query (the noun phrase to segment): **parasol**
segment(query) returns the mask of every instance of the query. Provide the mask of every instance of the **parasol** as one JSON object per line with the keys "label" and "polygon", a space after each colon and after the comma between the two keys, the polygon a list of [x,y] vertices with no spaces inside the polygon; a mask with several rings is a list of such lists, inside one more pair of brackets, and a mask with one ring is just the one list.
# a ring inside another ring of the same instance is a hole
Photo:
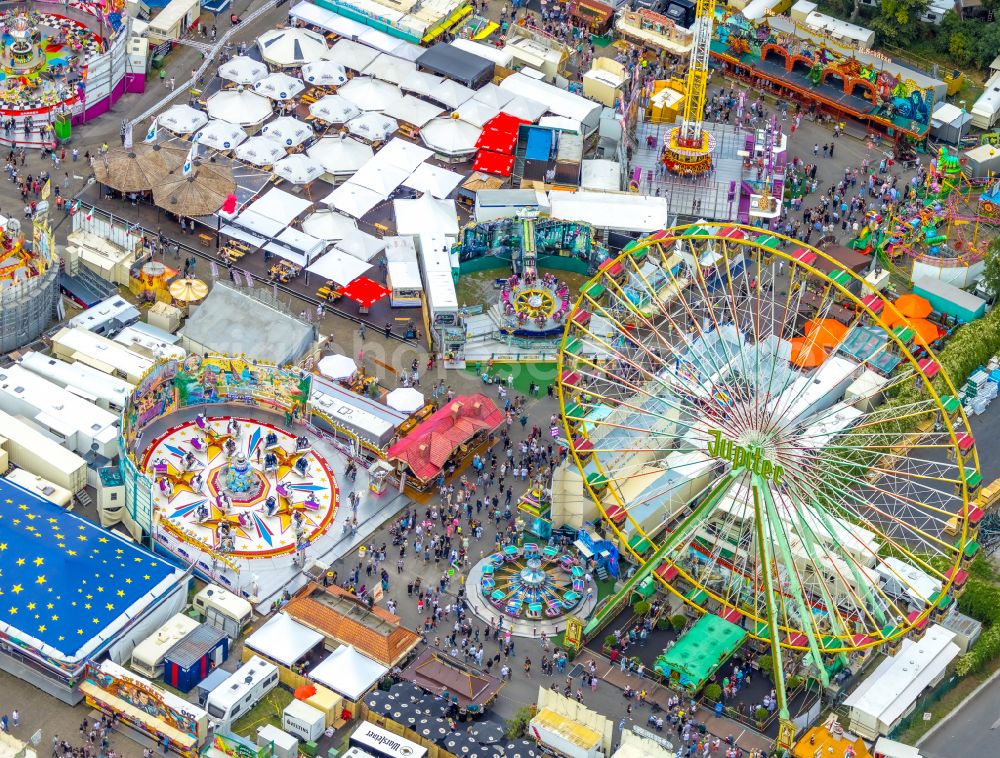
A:
{"label": "parasol", "polygon": [[[153,152],[153,147],[142,142],[127,150],[122,148],[111,148],[103,158],[95,161],[94,172],[97,182],[122,192],[149,191],[159,180],[161,174],[166,172],[157,170],[162,167],[162,163],[151,162],[145,159]],[[179,161],[183,162],[183,154]]]}
{"label": "parasol", "polygon": [[363,308],[369,308],[375,303],[392,293],[383,285],[364,276],[356,278],[340,291],[342,295],[354,301]]}
{"label": "parasol", "polygon": [[401,387],[389,392],[386,397],[386,404],[393,409],[406,413],[413,413],[423,407],[425,403],[424,395],[414,388],[408,387]]}
{"label": "parasol", "polygon": [[344,67],[330,60],[322,60],[307,64],[302,69],[303,79],[310,84],[320,86],[339,86],[345,84],[348,80]]}
{"label": "parasol", "polygon": [[196,131],[208,122],[208,116],[202,111],[185,104],[178,104],[170,107],[158,117],[157,122],[164,127],[177,134],[186,134]]}
{"label": "parasol", "polygon": [[261,123],[273,113],[273,107],[271,102],[268,98],[240,87],[235,89],[225,90],[212,95],[206,102],[206,109],[209,116],[241,126],[249,126]]}
{"label": "parasol", "polygon": [[175,279],[169,286],[169,291],[172,298],[176,301],[184,303],[190,303],[199,301],[205,298],[208,293],[208,285],[203,281],[199,279],[189,278]]}
{"label": "parasol", "polygon": [[167,268],[163,262],[151,260],[143,264],[142,269],[142,273],[147,276],[156,278],[161,276],[166,273]]}
{"label": "parasol", "polygon": [[333,124],[346,122],[360,115],[362,111],[349,101],[337,94],[329,94],[309,105],[308,111],[313,117],[325,122]]}
{"label": "parasol", "polygon": [[197,136],[198,144],[223,151],[232,149],[247,139],[247,133],[240,126],[218,119],[213,119],[199,131]]}
{"label": "parasol", "polygon": [[262,128],[261,133],[266,136],[274,139],[287,147],[297,146],[313,136],[313,129],[306,123],[290,116],[282,116],[267,124]]}
{"label": "parasol", "polygon": [[362,110],[369,111],[383,111],[388,107],[402,98],[402,93],[399,87],[390,83],[364,76],[356,76],[338,90],[338,93]]}
{"label": "parasol", "polygon": [[348,131],[353,134],[373,142],[385,140],[399,128],[398,121],[380,113],[367,112],[350,120],[347,124]]}
{"label": "parasol", "polygon": [[271,165],[285,156],[286,152],[282,144],[275,140],[264,136],[255,136],[250,138],[236,148],[235,153],[236,157],[243,161],[258,166]]}
{"label": "parasol", "polygon": [[264,33],[256,40],[264,62],[283,68],[298,66],[325,58],[329,50],[326,40],[321,34],[303,28],[279,28]]}
{"label": "parasol", "polygon": [[305,89],[305,84],[299,79],[281,71],[270,74],[253,85],[254,91],[273,100],[284,100],[289,99],[300,93]]}
{"label": "parasol", "polygon": [[278,176],[294,184],[307,184],[320,177],[324,172],[323,166],[317,161],[301,153],[297,153],[277,161],[273,166],[273,172]]}
{"label": "parasol", "polygon": [[898,312],[905,318],[926,318],[933,310],[930,302],[924,297],[914,294],[907,294],[901,296],[895,300],[893,304]]}
{"label": "parasol", "polygon": [[896,323],[899,325],[904,325],[915,332],[915,333],[926,345],[930,345],[939,339],[942,333],[938,325],[924,318],[909,318]]}
{"label": "parasol", "polygon": [[848,330],[844,324],[834,319],[825,318],[821,319],[812,319],[805,324],[804,331],[810,340],[825,348],[832,348],[842,341],[846,335]]}
{"label": "parasol", "polygon": [[235,192],[236,185],[231,168],[217,164],[204,164],[196,160],[191,173],[185,177],[179,170],[167,175],[160,184],[153,188],[153,198],[156,205],[179,216],[193,217],[209,215],[218,211],[231,193]]}
{"label": "parasol", "polygon": [[340,175],[353,174],[375,154],[371,146],[353,139],[348,139],[344,134],[339,137],[329,137],[321,139],[305,150],[309,156],[319,161],[323,166],[326,172],[332,175]]}
{"label": "parasol", "polygon": [[156,176],[158,182],[167,174],[181,168],[187,159],[189,150],[167,144],[155,144],[150,151],[137,152],[143,164],[149,167],[149,171]]}
{"label": "parasol", "polygon": [[826,350],[810,338],[806,337],[796,337],[791,340],[792,351],[790,360],[792,364],[801,368],[813,368],[821,365],[827,356]]}
{"label": "parasol", "polygon": [[236,56],[218,67],[218,77],[243,85],[251,85],[268,75],[267,66],[247,56]]}
{"label": "parasol", "polygon": [[354,360],[347,356],[340,354],[324,356],[319,362],[317,367],[321,375],[328,378],[336,380],[350,378],[357,370],[357,366]]}
{"label": "parasol", "polygon": [[488,721],[480,721],[473,724],[467,733],[481,744],[494,744],[499,743],[505,739],[505,732],[503,726],[494,722]]}

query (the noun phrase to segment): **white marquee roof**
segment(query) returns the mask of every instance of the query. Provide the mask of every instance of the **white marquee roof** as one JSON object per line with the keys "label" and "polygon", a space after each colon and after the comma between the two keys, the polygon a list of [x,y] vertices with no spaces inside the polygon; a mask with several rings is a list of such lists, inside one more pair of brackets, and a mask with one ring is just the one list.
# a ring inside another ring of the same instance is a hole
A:
{"label": "white marquee roof", "polygon": [[385,200],[385,195],[352,183],[345,183],[333,190],[329,195],[322,199],[322,202],[355,218],[360,219],[379,203]]}
{"label": "white marquee roof", "polygon": [[326,137],[306,149],[307,154],[321,163],[327,173],[334,175],[352,174],[369,160],[374,154],[372,147],[356,140],[344,137]]}
{"label": "white marquee roof", "polygon": [[335,211],[321,210],[313,213],[305,218],[302,223],[303,230],[310,235],[329,241],[334,241],[342,239],[353,231],[357,231],[357,222],[353,219]]}
{"label": "white marquee roof", "polygon": [[420,235],[424,234],[457,236],[459,229],[455,203],[451,200],[438,200],[426,193],[416,200],[393,200],[398,235]]}
{"label": "white marquee roof", "polygon": [[335,248],[307,267],[308,271],[326,280],[330,280],[341,286],[345,286],[364,274],[371,268],[370,264]]}
{"label": "white marquee roof", "polygon": [[403,185],[420,192],[426,192],[439,199],[447,198],[464,179],[464,175],[438,166],[430,163],[422,163],[403,183]]}
{"label": "white marquee roof", "polygon": [[207,112],[212,118],[216,118],[243,126],[259,124],[271,115],[273,110],[271,101],[265,97],[248,90],[238,89],[220,91],[207,99],[206,105]]}
{"label": "white marquee roof", "polygon": [[298,661],[315,646],[322,643],[324,639],[323,635],[299,623],[286,613],[282,612],[273,617],[245,640],[244,645],[286,666],[290,666]]}

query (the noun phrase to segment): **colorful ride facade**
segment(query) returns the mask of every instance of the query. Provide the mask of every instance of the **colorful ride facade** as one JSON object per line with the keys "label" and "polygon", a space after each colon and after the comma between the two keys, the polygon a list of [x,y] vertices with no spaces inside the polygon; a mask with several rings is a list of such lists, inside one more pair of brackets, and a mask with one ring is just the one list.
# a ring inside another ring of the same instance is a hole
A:
{"label": "colorful ride facade", "polygon": [[945,82],[900,65],[878,52],[850,48],[838,41],[803,28],[790,18],[779,16],[750,22],[741,15],[725,12],[717,22],[711,50],[713,58],[725,64],[731,73],[751,79],[760,78],[788,90],[807,104],[816,103],[835,117],[856,119],[872,130],[892,136],[922,140],[927,136],[935,102],[943,98],[948,90]]}

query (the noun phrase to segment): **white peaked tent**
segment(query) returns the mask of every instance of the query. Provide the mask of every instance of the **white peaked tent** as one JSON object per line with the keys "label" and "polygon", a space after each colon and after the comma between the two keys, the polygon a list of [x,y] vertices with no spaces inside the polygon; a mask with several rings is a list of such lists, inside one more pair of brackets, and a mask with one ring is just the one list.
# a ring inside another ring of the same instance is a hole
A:
{"label": "white peaked tent", "polygon": [[411,124],[419,129],[428,122],[441,115],[445,110],[435,104],[409,94],[405,94],[401,99],[384,110],[386,116]]}
{"label": "white peaked tent", "polygon": [[402,98],[402,93],[399,87],[393,84],[364,76],[359,76],[352,79],[338,90],[338,94],[344,97],[364,111],[383,111],[388,107]]}
{"label": "white peaked tent", "polygon": [[444,79],[440,86],[436,88],[429,96],[434,100],[441,103],[447,107],[453,109],[457,108],[472,98],[475,93],[475,91],[450,79]]}
{"label": "white peaked tent", "polygon": [[309,113],[315,118],[330,124],[344,123],[359,115],[363,112],[349,101],[337,93],[324,96],[309,105]]}
{"label": "white peaked tent", "polygon": [[207,112],[212,117],[242,126],[256,125],[261,123],[272,114],[272,105],[270,100],[251,91],[238,88],[219,92],[209,97],[206,103]]}
{"label": "white peaked tent", "polygon": [[409,172],[392,165],[385,161],[380,161],[377,156],[356,172],[349,182],[377,192],[387,198],[395,189],[407,179]]}
{"label": "white peaked tent", "polygon": [[322,60],[307,64],[302,67],[302,76],[305,82],[318,86],[339,86],[345,84],[348,78],[344,67],[334,61]]}
{"label": "white peaked tent", "polygon": [[213,119],[198,132],[198,144],[223,151],[232,149],[247,139],[247,134],[240,126],[221,120]]}
{"label": "white peaked tent", "polygon": [[492,82],[489,82],[474,93],[473,99],[479,102],[501,109],[514,98],[513,94],[501,88]]}
{"label": "white peaked tent", "polygon": [[477,100],[471,99],[461,105],[456,111],[460,119],[465,122],[477,127],[482,128],[486,122],[495,117],[500,112],[498,107],[486,104]]}
{"label": "white peaked tent", "polygon": [[209,119],[205,112],[184,104],[178,104],[170,107],[161,114],[157,120],[160,125],[178,134],[187,134],[195,131],[206,125]]}
{"label": "white peaked tent", "polygon": [[416,235],[429,234],[458,236],[458,218],[453,200],[439,200],[425,194],[414,200],[395,200],[393,203],[397,226],[397,235]]}
{"label": "white peaked tent", "polygon": [[547,105],[523,96],[516,95],[501,107],[501,111],[515,117],[532,123],[537,122],[540,117],[546,113],[549,109]]}
{"label": "white peaked tent", "polygon": [[409,91],[424,96],[432,96],[436,89],[440,87],[444,80],[442,77],[425,72],[415,70],[406,77],[400,84],[400,88],[405,91]]}
{"label": "white peaked tent", "polygon": [[254,136],[245,141],[235,149],[235,155],[239,159],[257,166],[271,165],[287,155],[285,149],[278,141],[265,136]]}
{"label": "white peaked tent", "polygon": [[440,167],[430,163],[422,163],[403,183],[403,185],[414,190],[427,193],[436,198],[443,199],[448,197],[465,177],[461,174]]}
{"label": "white peaked tent", "polygon": [[326,355],[317,363],[317,369],[322,376],[330,379],[337,380],[350,378],[357,370],[357,366],[354,360],[347,356],[340,354]]}
{"label": "white peaked tent", "polygon": [[363,74],[378,79],[398,85],[412,72],[416,71],[416,64],[411,61],[398,58],[388,54],[381,54],[364,69]]}
{"label": "white peaked tent", "polygon": [[251,85],[268,75],[268,70],[266,65],[247,56],[236,56],[218,67],[218,73],[220,78],[243,85]]}
{"label": "white peaked tent", "polygon": [[355,218],[360,219],[379,203],[386,199],[382,194],[358,185],[347,182],[339,186],[321,201],[332,207]]}
{"label": "white peaked tent", "polygon": [[385,402],[391,408],[406,413],[412,413],[423,407],[425,403],[424,395],[417,390],[411,387],[402,387],[391,391],[386,396]]}
{"label": "white peaked tent", "polygon": [[426,145],[437,153],[446,156],[459,156],[473,153],[477,150],[476,145],[482,130],[459,119],[439,118],[428,123],[420,130],[420,138]]}
{"label": "white peaked tent", "polygon": [[380,53],[371,47],[347,38],[341,38],[331,46],[328,54],[324,57],[341,65],[346,68],[360,73],[371,64]]}
{"label": "white peaked tent", "polygon": [[321,139],[306,150],[307,154],[321,163],[326,173],[334,176],[352,174],[368,161],[375,154],[371,146],[343,136],[329,137]]}
{"label": "white peaked tent", "polygon": [[305,218],[302,222],[303,231],[317,238],[329,241],[335,241],[342,240],[351,233],[358,231],[356,221],[338,212],[324,210],[313,213]]}
{"label": "white peaked tent", "polygon": [[282,116],[267,124],[262,128],[261,133],[279,142],[287,147],[297,146],[313,136],[313,130],[309,124],[289,116]]}
{"label": "white peaked tent", "polygon": [[322,34],[301,28],[280,28],[266,32],[257,39],[258,48],[264,61],[283,68],[299,66],[326,58],[330,50]]}
{"label": "white peaked tent", "polygon": [[384,141],[399,129],[398,122],[391,118],[380,113],[372,112],[367,112],[347,122],[347,127],[350,133],[363,138],[371,142]]}
{"label": "white peaked tent", "polygon": [[367,263],[339,250],[333,249],[307,267],[307,271],[325,279],[332,281],[341,286],[346,285],[363,275],[371,268],[371,264]]}
{"label": "white peaked tent", "polygon": [[370,261],[380,252],[385,249],[386,244],[382,239],[366,233],[355,228],[344,235],[340,240],[335,242],[334,248],[363,261]]}
{"label": "white peaked tent", "polygon": [[387,143],[378,153],[379,160],[395,167],[412,173],[419,165],[433,155],[432,151],[397,137]]}
{"label": "white peaked tent", "polygon": [[306,184],[313,181],[323,175],[324,171],[322,164],[304,154],[297,153],[288,156],[274,163],[272,170],[278,176],[294,184]]}
{"label": "white peaked tent", "polygon": [[254,91],[273,100],[286,100],[294,97],[305,89],[305,84],[299,79],[280,71],[268,75],[254,84]]}

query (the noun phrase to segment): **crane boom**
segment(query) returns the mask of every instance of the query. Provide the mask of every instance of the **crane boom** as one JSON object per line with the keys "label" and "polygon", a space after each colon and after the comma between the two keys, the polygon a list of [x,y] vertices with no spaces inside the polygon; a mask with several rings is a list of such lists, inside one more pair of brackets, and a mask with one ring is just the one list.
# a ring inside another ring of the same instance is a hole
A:
{"label": "crane boom", "polygon": [[695,27],[688,71],[686,81],[686,97],[680,143],[697,147],[702,144],[702,130],[709,75],[710,47],[713,31],[716,0],[697,0]]}

